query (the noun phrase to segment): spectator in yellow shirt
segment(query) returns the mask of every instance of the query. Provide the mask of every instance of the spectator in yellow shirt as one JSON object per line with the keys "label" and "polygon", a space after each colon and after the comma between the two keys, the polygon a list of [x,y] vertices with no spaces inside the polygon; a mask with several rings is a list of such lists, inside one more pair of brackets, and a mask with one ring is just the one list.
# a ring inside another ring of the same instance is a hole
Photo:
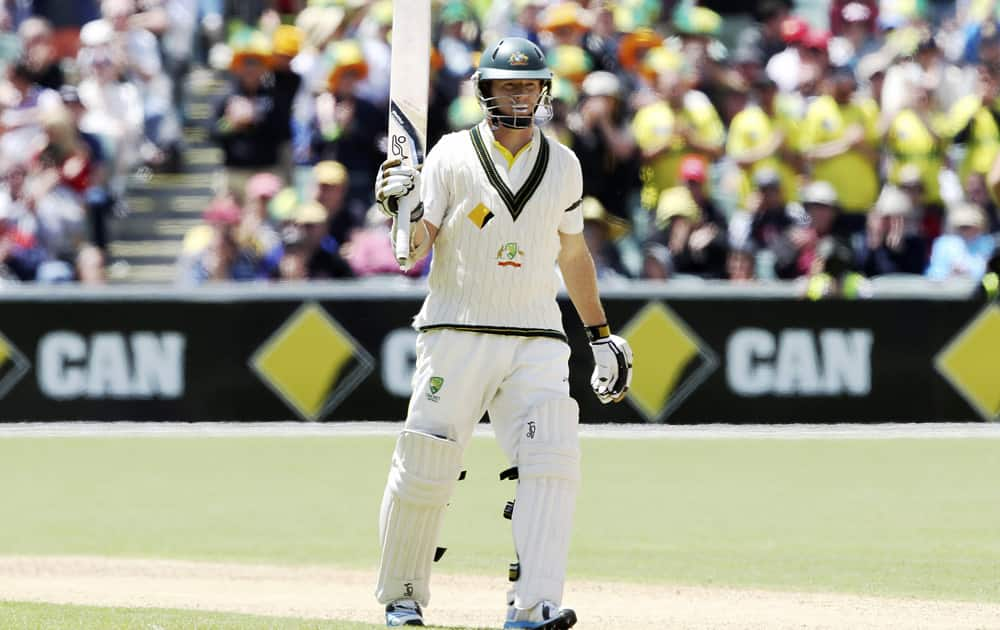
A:
{"label": "spectator in yellow shirt", "polygon": [[764,76],[754,83],[754,100],[732,118],[727,138],[726,153],[741,168],[741,179],[739,187],[739,205],[744,208],[752,189],[752,179],[760,170],[773,169],[779,174],[783,197],[789,201],[798,201],[798,179],[795,167],[799,159],[796,149],[799,122],[787,111],[778,108],[777,84]]}
{"label": "spectator in yellow shirt", "polygon": [[887,132],[885,144],[890,157],[888,179],[893,184],[900,184],[900,171],[910,163],[920,170],[924,194],[923,201],[925,205],[941,205],[938,177],[940,171],[944,164],[944,157],[946,128],[943,118],[933,109],[933,89],[927,85],[911,85],[911,104],[897,113],[892,119]]}
{"label": "spectator in yellow shirt", "polygon": [[691,153],[699,154],[710,163],[722,155],[725,131],[719,115],[704,93],[691,89],[696,79],[693,75],[668,69],[657,74],[657,91],[659,100],[643,107],[636,114],[632,123],[632,130],[641,155],[642,206],[651,210],[656,208],[661,192],[679,184],[679,166],[684,156]]}
{"label": "spectator in yellow shirt", "polygon": [[960,99],[952,106],[949,115],[954,142],[965,146],[965,156],[959,168],[959,178],[964,182],[972,172],[987,175],[1000,153],[1000,126],[997,121],[1000,111],[1000,83],[996,71],[980,66],[976,92]]}
{"label": "spectator in yellow shirt", "polygon": [[816,99],[808,109],[802,131],[802,154],[812,166],[813,179],[829,182],[835,190],[844,214],[843,220],[844,228],[851,232],[863,232],[866,224],[865,215],[873,206],[880,189],[876,169],[878,161],[877,146],[876,112],[853,98],[856,84],[853,74],[846,70],[836,70],[827,83],[827,94]]}

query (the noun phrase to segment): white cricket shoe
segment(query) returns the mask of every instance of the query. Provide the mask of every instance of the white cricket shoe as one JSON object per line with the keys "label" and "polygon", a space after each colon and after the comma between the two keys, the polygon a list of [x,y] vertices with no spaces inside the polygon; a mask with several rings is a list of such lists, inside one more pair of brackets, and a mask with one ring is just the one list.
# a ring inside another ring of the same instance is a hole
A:
{"label": "white cricket shoe", "polygon": [[551,602],[543,600],[531,609],[518,609],[509,605],[504,630],[518,629],[567,630],[575,625],[577,621],[575,612],[571,609],[561,609]]}
{"label": "white cricket shoe", "polygon": [[386,620],[387,627],[412,626],[424,626],[421,607],[417,602],[411,599],[397,599],[387,605],[385,610]]}

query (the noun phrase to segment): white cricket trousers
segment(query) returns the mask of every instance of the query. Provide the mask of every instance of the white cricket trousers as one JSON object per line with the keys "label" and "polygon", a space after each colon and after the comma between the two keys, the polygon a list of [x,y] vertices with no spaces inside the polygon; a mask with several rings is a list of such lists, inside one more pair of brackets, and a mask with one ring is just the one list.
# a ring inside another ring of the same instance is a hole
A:
{"label": "white cricket trousers", "polygon": [[458,443],[464,451],[476,425],[487,410],[497,439],[509,462],[516,461],[517,447],[525,429],[524,420],[530,410],[544,401],[569,397],[568,370],[570,347],[561,340],[542,337],[520,337],[442,329],[421,333],[417,339],[416,367],[405,428],[448,438]]}
{"label": "white cricket trousers", "polygon": [[462,458],[478,420],[488,411],[498,442],[510,462],[526,466],[517,485],[517,505],[513,514],[513,538],[523,570],[507,600],[517,608],[529,608],[543,599],[558,603],[562,596],[572,517],[579,477],[579,457],[576,439],[578,409],[568,395],[568,345],[559,339],[536,337],[528,338],[442,329],[419,334],[417,342],[417,360],[407,420],[396,449],[380,513],[381,558],[375,596],[384,603],[406,596],[426,606],[430,597],[431,558],[445,506],[454,484]]}

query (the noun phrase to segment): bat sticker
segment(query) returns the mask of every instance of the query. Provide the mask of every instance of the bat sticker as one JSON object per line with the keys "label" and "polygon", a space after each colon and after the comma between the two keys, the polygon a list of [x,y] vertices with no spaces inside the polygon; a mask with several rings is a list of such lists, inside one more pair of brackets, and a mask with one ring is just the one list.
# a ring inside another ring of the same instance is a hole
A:
{"label": "bat sticker", "polygon": [[[403,130],[412,144],[413,150],[412,161],[417,164],[422,164],[424,160],[424,149],[419,140],[419,137],[415,128],[411,121],[405,116],[400,108],[395,102],[390,102],[390,113],[397,123]],[[392,149],[395,155],[397,139],[394,136]],[[402,147],[400,147],[400,155],[402,155]]]}

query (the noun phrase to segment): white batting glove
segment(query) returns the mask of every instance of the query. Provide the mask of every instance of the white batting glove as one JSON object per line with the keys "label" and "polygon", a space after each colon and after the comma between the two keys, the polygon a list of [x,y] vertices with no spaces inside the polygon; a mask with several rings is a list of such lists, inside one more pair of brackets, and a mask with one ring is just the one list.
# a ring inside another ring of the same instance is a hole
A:
{"label": "white batting glove", "polygon": [[[375,186],[375,197],[381,211],[389,217],[395,218],[398,213],[398,200],[416,191],[417,196],[420,192],[420,174],[419,170],[396,159],[383,162],[376,177]],[[410,215],[410,222],[418,222],[423,216],[423,206],[419,203]]]}
{"label": "white batting glove", "polygon": [[590,344],[595,360],[595,368],[591,380],[591,385],[599,400],[604,404],[623,400],[632,380],[633,366],[633,353],[628,343],[624,338],[610,334],[607,326],[588,328],[588,335],[591,339]]}

